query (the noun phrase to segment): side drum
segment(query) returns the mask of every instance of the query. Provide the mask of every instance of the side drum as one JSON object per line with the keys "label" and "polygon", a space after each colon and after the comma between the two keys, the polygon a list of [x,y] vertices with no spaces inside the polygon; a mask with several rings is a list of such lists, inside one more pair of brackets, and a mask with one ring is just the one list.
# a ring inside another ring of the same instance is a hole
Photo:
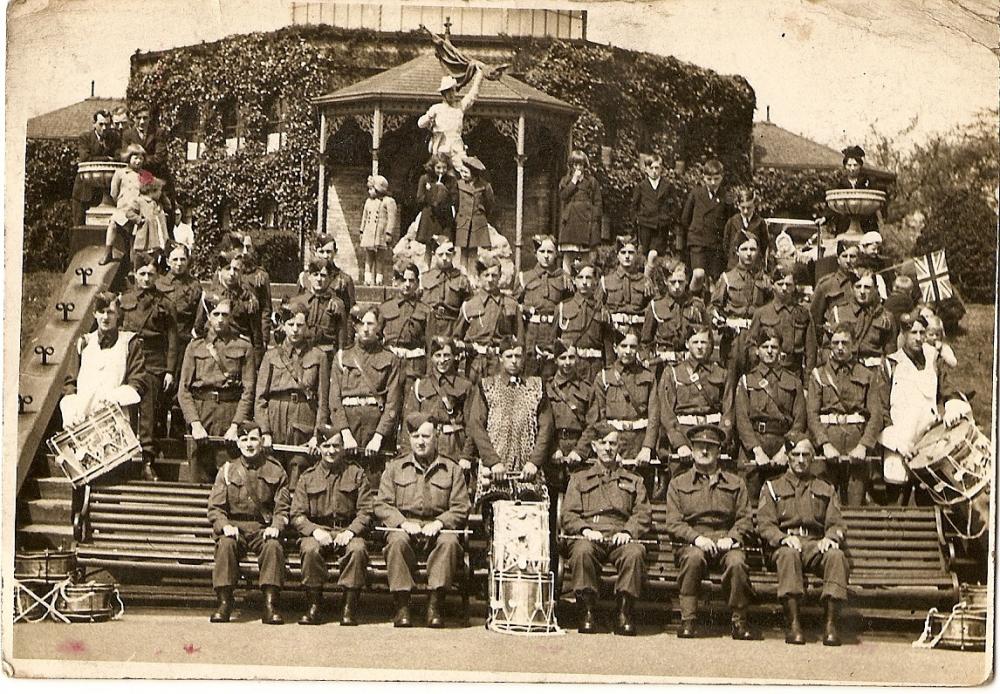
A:
{"label": "side drum", "polygon": [[55,604],[56,610],[69,620],[75,622],[91,622],[106,621],[120,616],[124,610],[116,585],[104,583],[91,582],[91,583],[67,586],[59,592]]}
{"label": "side drum", "polygon": [[19,552],[15,554],[14,578],[23,581],[43,581],[49,583],[56,583],[68,579],[76,570],[76,556],[75,552],[59,550],[45,550],[37,552]]}

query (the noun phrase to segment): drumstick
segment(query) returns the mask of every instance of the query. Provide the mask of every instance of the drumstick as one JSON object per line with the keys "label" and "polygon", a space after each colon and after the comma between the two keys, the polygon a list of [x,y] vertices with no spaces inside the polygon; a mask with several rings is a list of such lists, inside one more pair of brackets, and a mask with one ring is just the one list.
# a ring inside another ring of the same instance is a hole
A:
{"label": "drumstick", "polygon": [[[463,535],[471,535],[472,531],[469,529],[460,529],[456,530],[452,529],[443,529],[437,532],[440,534]],[[378,531],[389,532],[406,532],[402,527],[394,527],[376,526],[374,529]]]}
{"label": "drumstick", "polygon": [[[579,540],[586,539],[595,542],[597,542],[581,535],[573,535],[559,534],[559,539],[572,540]],[[630,542],[633,542],[645,545],[657,545],[659,541],[648,539],[630,539]],[[611,538],[602,538],[601,543],[611,543]]]}

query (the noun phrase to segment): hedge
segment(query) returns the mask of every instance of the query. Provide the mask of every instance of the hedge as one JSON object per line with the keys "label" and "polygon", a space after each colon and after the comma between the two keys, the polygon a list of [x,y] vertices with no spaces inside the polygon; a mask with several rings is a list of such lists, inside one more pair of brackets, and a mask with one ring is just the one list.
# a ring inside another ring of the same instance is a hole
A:
{"label": "hedge", "polygon": [[25,163],[24,254],[24,272],[43,270],[62,271],[68,261],[68,238],[72,224],[72,213],[69,199],[76,170],[76,146],[72,141],[60,140],[30,140],[26,142]]}
{"label": "hedge", "polygon": [[[205,275],[206,255],[222,235],[222,208],[229,207],[232,229],[253,229],[261,226],[265,201],[274,200],[279,216],[307,230],[315,228],[318,157],[318,120],[309,99],[360,80],[372,73],[416,56],[405,41],[380,43],[377,33],[324,27],[290,27],[274,32],[232,36],[215,43],[178,48],[158,54],[147,70],[134,69],[128,91],[128,101],[145,100],[159,113],[159,122],[169,135],[169,161],[180,200],[192,203],[198,239],[194,265]],[[746,181],[749,175],[754,93],[744,78],[724,76],[669,58],[581,42],[510,39],[515,54],[511,71],[533,86],[585,110],[574,128],[574,145],[587,151],[603,186],[606,209],[616,223],[626,219],[629,192],[640,176],[636,166],[640,145],[650,142],[671,167],[677,158],[691,162],[717,156],[735,180]],[[263,154],[267,104],[280,97],[288,105],[288,143],[277,153]],[[227,156],[220,114],[233,99],[240,104],[247,141],[246,149]],[[198,161],[186,162],[182,125],[192,111],[201,115],[206,153]],[[689,181],[671,174],[672,196],[679,212]],[[609,126],[617,133],[610,167],[601,166],[600,148],[607,143]]]}

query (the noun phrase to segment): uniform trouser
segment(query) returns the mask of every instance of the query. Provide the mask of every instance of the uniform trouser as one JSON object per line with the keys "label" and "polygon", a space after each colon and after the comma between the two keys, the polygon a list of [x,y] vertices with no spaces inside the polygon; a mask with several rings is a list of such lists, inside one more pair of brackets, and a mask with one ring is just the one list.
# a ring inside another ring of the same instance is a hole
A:
{"label": "uniform trouser", "polygon": [[138,408],[139,415],[138,424],[138,437],[144,453],[155,457],[157,450],[155,432],[157,421],[163,413],[162,405],[164,401],[163,382],[164,372],[155,372],[147,371],[144,378],[146,385],[146,393],[139,403]]}
{"label": "uniform trouser", "polygon": [[[842,463],[833,461],[826,461],[826,477],[838,490],[843,504],[850,506],[864,506],[871,474],[870,465],[867,461]],[[825,427],[830,443],[845,457],[859,442],[864,424],[836,424]]]}
{"label": "uniform trouser", "polygon": [[636,598],[640,597],[644,573],[645,547],[637,542],[630,542],[624,545],[612,547],[592,542],[587,539],[573,540],[568,553],[568,565],[571,571],[572,583],[571,588],[575,591],[599,591],[602,564],[609,561],[615,566],[617,573],[615,584],[615,592],[628,594]]}
{"label": "uniform trouser", "polygon": [[840,548],[832,548],[823,553],[818,551],[818,540],[801,537],[802,553],[787,546],[780,546],[774,552],[772,558],[778,574],[778,583],[777,594],[780,599],[786,596],[798,596],[804,594],[804,569],[823,578],[822,598],[845,600],[847,596],[847,588],[849,569],[847,558]]}
{"label": "uniform trouser", "polygon": [[256,555],[259,568],[259,585],[282,587],[284,580],[285,558],[284,550],[279,540],[275,538],[264,539],[263,532],[266,528],[258,523],[246,522],[233,522],[240,529],[236,538],[220,535],[216,538],[215,555],[213,570],[213,588],[229,588],[236,585],[240,574],[238,561],[250,551]]}
{"label": "uniform trouser", "polygon": [[408,591],[412,590],[417,566],[417,561],[415,544],[427,543],[429,550],[427,561],[427,587],[432,590],[451,587],[459,570],[463,553],[458,534],[439,534],[435,537],[424,540],[422,535],[412,539],[407,532],[399,531],[387,532],[387,543],[384,551],[387,567],[389,588],[391,592]]}
{"label": "uniform trouser", "polygon": [[[787,470],[787,466],[779,465],[756,466],[753,451],[741,446],[737,464],[738,472],[746,482],[751,505],[756,506],[762,488],[765,482],[779,477]],[[758,435],[763,450],[769,457],[773,457],[782,447],[784,443],[784,434],[763,433]]]}
{"label": "uniform trouser", "polygon": [[[187,481],[201,483],[214,481],[218,468],[228,460],[230,456],[226,446],[215,444],[204,444],[197,447],[194,454],[187,467]],[[238,402],[234,401],[196,400],[194,402],[199,414],[199,419],[209,436],[223,436],[231,425],[235,416]]]}
{"label": "uniform trouser", "polygon": [[535,323],[525,322],[524,334],[525,376],[541,376],[547,379],[552,377],[556,370],[555,360],[538,353],[540,349],[551,353],[552,347],[555,337],[555,328],[554,323]]}
{"label": "uniform trouser", "polygon": [[[339,567],[341,571],[337,584],[346,589],[360,589],[366,585],[368,554],[364,538],[355,537],[343,548],[330,544],[322,547],[313,537],[303,537],[299,543],[301,556],[302,582],[304,586],[315,589],[322,588],[328,579],[329,573],[326,560],[340,553]],[[336,535],[340,529],[330,529],[331,534]]]}
{"label": "uniform trouser", "polygon": [[682,619],[689,620],[694,619],[696,615],[697,599],[700,594],[701,584],[710,566],[721,565],[723,570],[722,579],[723,592],[727,595],[727,603],[734,612],[745,610],[750,602],[752,591],[744,552],[739,549],[733,549],[712,558],[696,546],[691,545],[684,548],[680,555],[680,569],[678,578],[681,614]]}

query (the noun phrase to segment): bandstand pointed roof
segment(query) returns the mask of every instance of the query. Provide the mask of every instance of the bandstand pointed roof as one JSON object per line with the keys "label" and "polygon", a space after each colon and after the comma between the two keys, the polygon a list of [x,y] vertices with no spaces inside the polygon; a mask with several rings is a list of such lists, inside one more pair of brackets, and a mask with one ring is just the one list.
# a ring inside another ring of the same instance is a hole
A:
{"label": "bandstand pointed roof", "polygon": [[[437,90],[444,72],[436,56],[431,52],[328,94],[313,99],[313,103],[320,106],[354,106],[379,104],[388,111],[407,112],[421,112],[441,98]],[[472,113],[478,115],[516,116],[525,111],[541,112],[572,119],[580,113],[580,109],[504,73],[498,80],[483,80]]]}

